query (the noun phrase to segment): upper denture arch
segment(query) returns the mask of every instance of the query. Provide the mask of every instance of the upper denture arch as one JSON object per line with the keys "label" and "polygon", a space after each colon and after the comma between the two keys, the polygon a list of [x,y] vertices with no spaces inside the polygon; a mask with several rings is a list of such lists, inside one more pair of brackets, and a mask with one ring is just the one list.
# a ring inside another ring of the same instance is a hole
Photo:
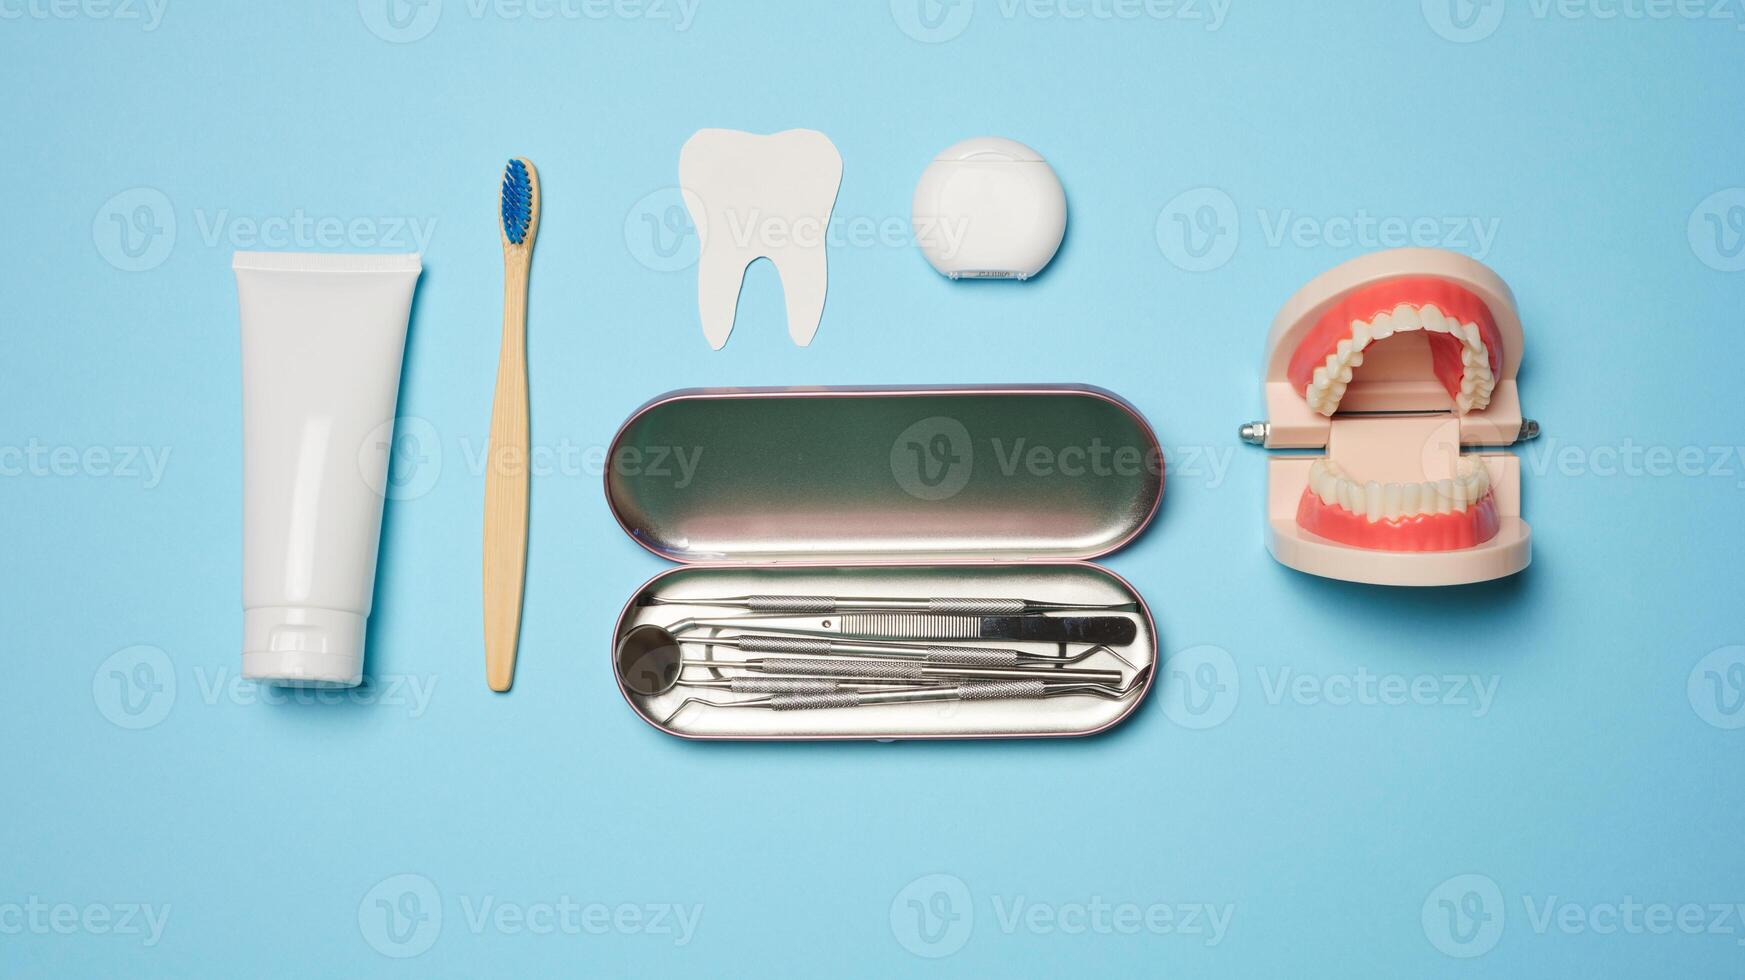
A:
{"label": "upper denture arch", "polygon": [[1486,409],[1501,375],[1506,354],[1502,336],[1489,306],[1477,294],[1450,280],[1428,275],[1402,275],[1356,288],[1338,299],[1303,336],[1290,358],[1286,377],[1312,410],[1326,417],[1334,415],[1369,346],[1399,334],[1422,331],[1426,335],[1434,374],[1452,400],[1456,415]]}

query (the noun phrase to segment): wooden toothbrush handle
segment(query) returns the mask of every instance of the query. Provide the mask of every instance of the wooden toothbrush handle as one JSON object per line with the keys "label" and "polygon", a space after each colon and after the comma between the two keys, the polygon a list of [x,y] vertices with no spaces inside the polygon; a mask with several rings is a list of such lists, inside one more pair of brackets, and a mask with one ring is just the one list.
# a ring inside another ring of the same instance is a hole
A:
{"label": "wooden toothbrush handle", "polygon": [[527,540],[529,483],[529,419],[525,338],[528,263],[518,256],[506,263],[503,332],[489,438],[485,479],[483,543],[483,622],[488,686],[494,691],[507,692],[513,681],[522,608]]}

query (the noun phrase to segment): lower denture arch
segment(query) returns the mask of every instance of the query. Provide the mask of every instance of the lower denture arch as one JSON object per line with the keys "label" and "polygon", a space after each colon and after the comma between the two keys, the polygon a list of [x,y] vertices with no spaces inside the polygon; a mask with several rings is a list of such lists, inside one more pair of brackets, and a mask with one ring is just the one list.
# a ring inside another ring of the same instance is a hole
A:
{"label": "lower denture arch", "polygon": [[1304,530],[1336,542],[1365,549],[1410,552],[1447,551],[1475,547],[1495,537],[1501,525],[1487,467],[1478,456],[1460,457],[1454,478],[1406,484],[1355,481],[1333,460],[1315,460],[1298,507],[1297,522]]}
{"label": "lower denture arch", "polygon": [[1316,321],[1296,347],[1287,367],[1287,378],[1313,411],[1330,418],[1336,411],[1368,346],[1401,333],[1421,331],[1427,335],[1433,373],[1453,400],[1456,415],[1486,409],[1502,369],[1504,354],[1502,337],[1487,303],[1458,283],[1432,276],[1416,275],[1392,278],[1355,289],[1342,297]]}

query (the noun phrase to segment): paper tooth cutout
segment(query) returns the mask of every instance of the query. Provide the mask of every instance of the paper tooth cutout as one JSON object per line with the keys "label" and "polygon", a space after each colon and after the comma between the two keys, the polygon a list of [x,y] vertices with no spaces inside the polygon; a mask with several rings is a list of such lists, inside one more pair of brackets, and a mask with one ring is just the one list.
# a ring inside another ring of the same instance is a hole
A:
{"label": "paper tooth cutout", "polygon": [[827,290],[826,247],[830,218],[841,181],[843,165],[840,154],[828,138],[818,131],[798,129],[767,135],[721,129],[703,129],[694,134],[682,147],[679,168],[684,199],[699,237],[698,285],[699,309],[705,336],[713,349],[723,348],[732,330],[745,270],[757,258],[769,258],[777,269],[785,293],[789,334],[799,346],[809,345],[819,326]]}

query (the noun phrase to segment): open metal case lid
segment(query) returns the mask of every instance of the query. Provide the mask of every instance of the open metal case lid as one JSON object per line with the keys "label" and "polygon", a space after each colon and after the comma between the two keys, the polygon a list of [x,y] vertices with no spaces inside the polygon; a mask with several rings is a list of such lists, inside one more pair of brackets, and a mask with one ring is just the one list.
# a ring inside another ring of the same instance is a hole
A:
{"label": "open metal case lid", "polygon": [[[1268,336],[1263,385],[1268,414],[1263,443],[1268,449],[1323,449],[1324,456],[1361,480],[1412,483],[1452,478],[1463,454],[1480,461],[1486,469],[1498,519],[1497,534],[1477,545],[1453,550],[1404,551],[1357,547],[1317,536],[1299,523],[1299,509],[1316,455],[1277,456],[1269,461],[1266,541],[1270,552],[1283,564],[1315,575],[1374,584],[1432,586],[1468,583],[1508,576],[1526,567],[1531,558],[1531,529],[1522,517],[1519,457],[1499,451],[1462,454],[1463,447],[1501,447],[1514,443],[1525,429],[1516,381],[1524,346],[1521,320],[1510,288],[1493,270],[1471,258],[1444,250],[1409,248],[1372,253],[1344,263],[1310,281],[1283,305]],[[1460,365],[1432,344],[1438,328],[1411,326],[1360,346],[1361,360],[1333,384],[1333,408],[1315,411],[1304,388],[1303,365],[1319,364],[1329,341],[1352,335],[1354,320],[1378,324],[1398,300],[1446,300],[1452,294],[1480,302],[1493,330],[1484,340],[1501,354],[1488,367],[1494,382],[1487,404],[1464,412],[1440,375]]]}
{"label": "open metal case lid", "polygon": [[1015,387],[695,389],[664,394],[636,411],[613,440],[606,464],[606,495],[613,514],[631,537],[657,555],[682,563],[861,562],[1080,560],[1114,552],[1144,530],[1161,503],[1165,462],[1156,435],[1136,410],[1110,392],[1082,386]]}

